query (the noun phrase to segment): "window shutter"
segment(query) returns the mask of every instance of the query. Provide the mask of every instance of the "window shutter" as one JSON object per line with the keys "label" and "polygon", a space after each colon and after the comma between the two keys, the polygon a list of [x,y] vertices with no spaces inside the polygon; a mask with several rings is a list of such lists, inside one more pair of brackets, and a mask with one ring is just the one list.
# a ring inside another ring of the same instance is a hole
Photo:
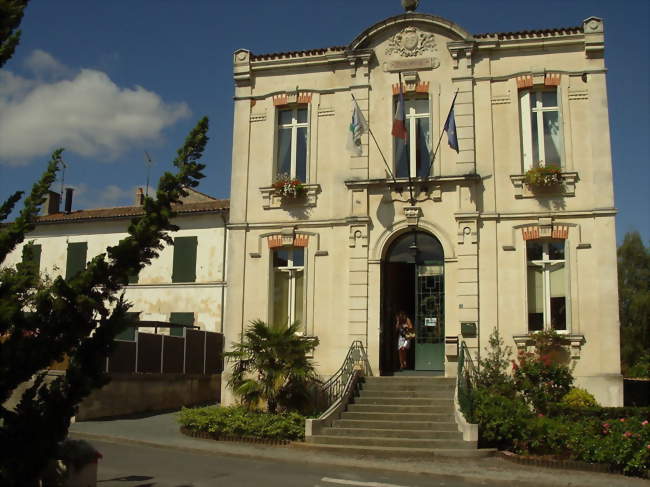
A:
{"label": "window shutter", "polygon": [[[130,325],[121,332],[115,336],[115,340],[135,341],[135,334],[136,328]],[[126,314],[131,320],[139,321],[140,312],[127,312]]]}
{"label": "window shutter", "polygon": [[68,243],[66,267],[66,275],[65,279],[68,280],[72,279],[75,275],[84,270],[86,266],[87,248],[87,242],[78,242],[74,243]]}
{"label": "window shutter", "polygon": [[22,262],[26,264],[31,262],[34,266],[34,270],[35,269],[37,273],[40,269],[41,251],[42,249],[40,244],[31,244],[27,243],[23,248],[22,253]]}
{"label": "window shutter", "polygon": [[[194,312],[172,312],[170,315],[170,323],[182,325],[190,326],[194,325]],[[170,330],[170,336],[184,336],[183,327],[171,327]]]}
{"label": "window shutter", "polygon": [[196,275],[197,237],[176,237],[174,240],[174,252],[173,265],[172,282],[196,282]]}

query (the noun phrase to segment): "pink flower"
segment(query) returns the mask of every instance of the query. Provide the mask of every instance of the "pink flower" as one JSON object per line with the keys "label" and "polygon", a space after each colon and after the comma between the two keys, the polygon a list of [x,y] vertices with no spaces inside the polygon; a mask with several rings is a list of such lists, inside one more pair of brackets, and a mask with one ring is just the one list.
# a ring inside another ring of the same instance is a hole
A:
{"label": "pink flower", "polygon": [[625,422],[625,418],[621,418],[620,421],[621,422]]}
{"label": "pink flower", "polygon": [[650,444],[648,444],[647,447],[648,450],[650,450]]}
{"label": "pink flower", "polygon": [[623,436],[627,438],[631,437],[632,435],[632,433],[628,431],[624,433]]}
{"label": "pink flower", "polygon": [[544,417],[544,414],[540,413],[539,412],[538,417]]}
{"label": "pink flower", "polygon": [[644,426],[648,424],[648,420],[646,420],[642,422],[641,425]]}

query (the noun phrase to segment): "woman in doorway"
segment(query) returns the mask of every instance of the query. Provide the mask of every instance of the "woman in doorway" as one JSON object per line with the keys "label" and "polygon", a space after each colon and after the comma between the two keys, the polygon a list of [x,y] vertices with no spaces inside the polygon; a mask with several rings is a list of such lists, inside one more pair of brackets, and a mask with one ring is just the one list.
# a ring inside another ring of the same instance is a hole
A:
{"label": "woman in doorway", "polygon": [[407,355],[411,340],[414,335],[414,328],[411,321],[403,310],[402,310],[397,313],[395,326],[398,333],[398,349],[400,364],[400,370],[403,370],[407,368]]}

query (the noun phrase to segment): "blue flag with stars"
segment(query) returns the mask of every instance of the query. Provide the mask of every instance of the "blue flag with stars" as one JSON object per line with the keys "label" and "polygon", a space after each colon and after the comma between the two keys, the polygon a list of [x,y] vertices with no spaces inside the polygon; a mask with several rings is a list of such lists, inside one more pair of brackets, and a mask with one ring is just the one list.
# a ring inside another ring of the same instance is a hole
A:
{"label": "blue flag with stars", "polygon": [[451,108],[444,126],[444,131],[446,131],[448,136],[448,145],[458,153],[459,153],[459,147],[457,135],[455,119],[454,112],[454,103]]}

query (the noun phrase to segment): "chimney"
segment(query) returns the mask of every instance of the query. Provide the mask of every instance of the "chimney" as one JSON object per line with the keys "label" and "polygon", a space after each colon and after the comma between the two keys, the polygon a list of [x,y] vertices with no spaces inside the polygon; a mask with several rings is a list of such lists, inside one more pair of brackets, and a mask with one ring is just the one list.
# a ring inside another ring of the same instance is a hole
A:
{"label": "chimney", "polygon": [[65,213],[69,213],[71,212],[72,202],[72,198],[74,189],[69,187],[65,189]]}
{"label": "chimney", "polygon": [[60,212],[60,204],[61,196],[59,193],[52,191],[48,191],[46,198],[41,210],[41,215],[48,215],[58,213]]}
{"label": "chimney", "polygon": [[135,199],[134,201],[136,206],[142,206],[144,202],[144,195],[143,188],[141,187],[137,187],[135,191]]}

